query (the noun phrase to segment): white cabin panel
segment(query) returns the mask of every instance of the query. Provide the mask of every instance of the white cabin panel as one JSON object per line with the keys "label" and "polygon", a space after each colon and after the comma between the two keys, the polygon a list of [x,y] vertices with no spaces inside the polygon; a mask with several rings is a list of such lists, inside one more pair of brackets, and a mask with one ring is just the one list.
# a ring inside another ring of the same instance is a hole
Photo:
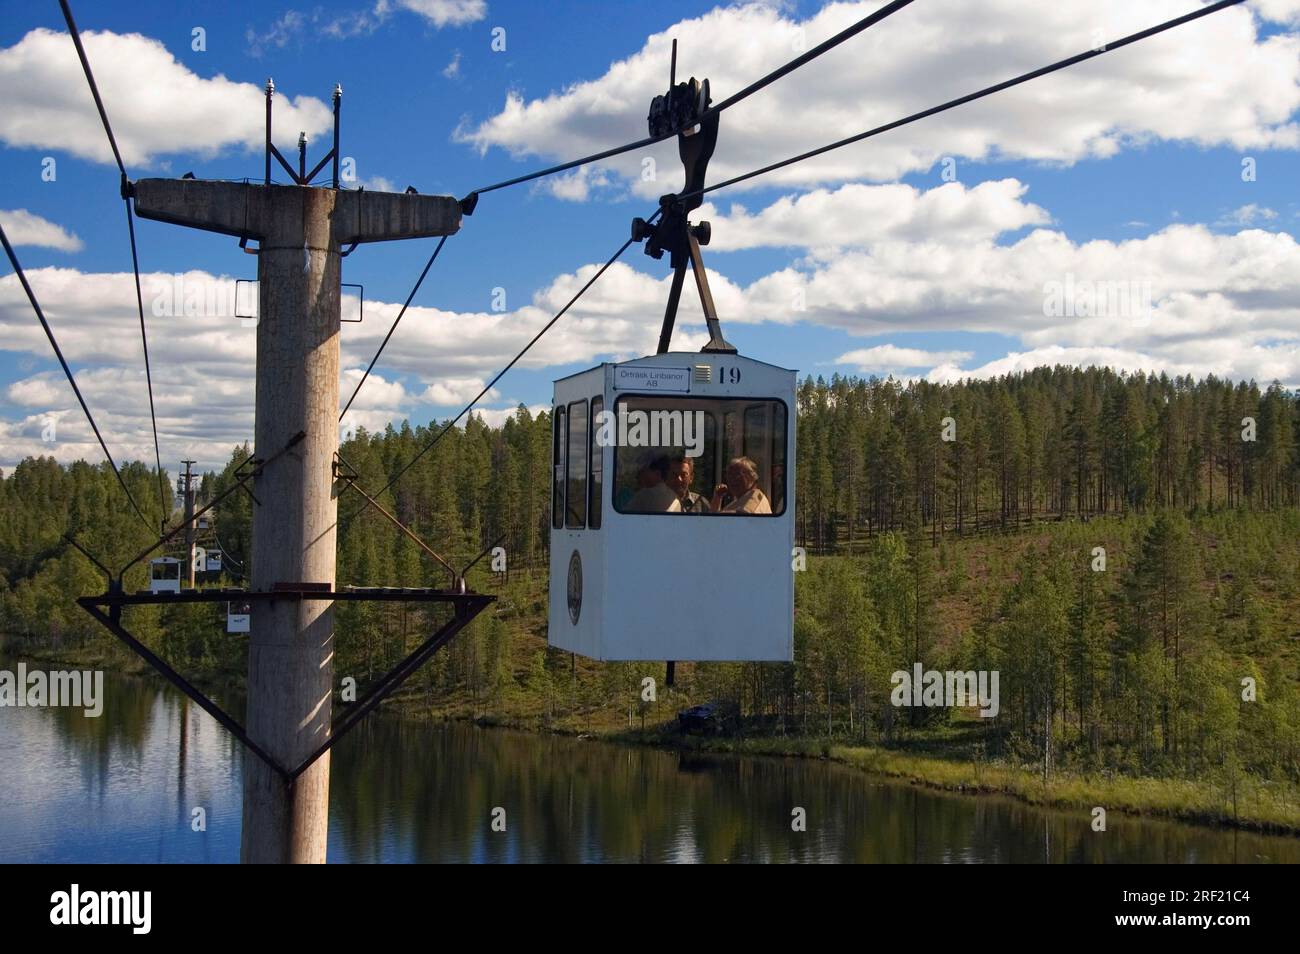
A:
{"label": "white cabin panel", "polygon": [[[794,537],[795,372],[736,355],[672,353],[593,368],[554,382],[549,641],[552,646],[602,660],[788,661],[793,658],[794,583],[791,562]],[[747,512],[711,513],[714,487],[721,482],[737,489],[738,499],[724,494],[722,508]],[[601,445],[597,411],[609,412],[615,426],[615,446]],[[636,418],[654,425],[637,434]],[[575,461],[584,478],[575,483]]]}

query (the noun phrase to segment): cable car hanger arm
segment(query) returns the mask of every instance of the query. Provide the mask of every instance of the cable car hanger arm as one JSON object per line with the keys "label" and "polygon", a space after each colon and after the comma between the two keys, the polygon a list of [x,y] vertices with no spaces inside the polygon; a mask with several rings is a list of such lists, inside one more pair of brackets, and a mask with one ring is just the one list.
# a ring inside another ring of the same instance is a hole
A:
{"label": "cable car hanger arm", "polygon": [[669,92],[653,99],[647,122],[652,135],[667,129],[678,129],[679,154],[684,168],[684,184],[681,192],[660,197],[661,218],[657,225],[637,217],[633,220],[631,234],[634,242],[646,241],[645,253],[658,260],[669,253],[673,276],[665,311],[657,353],[662,354],[669,350],[687,266],[692,270],[709,334],[709,342],[700,350],[704,353],[736,353],[737,349],[724,339],[702,259],[701,246],[708,244],[712,233],[708,222],[690,223],[688,214],[701,206],[708,163],[716,145],[721,110],[710,107],[709,80],[675,83],[676,44],[674,40]]}

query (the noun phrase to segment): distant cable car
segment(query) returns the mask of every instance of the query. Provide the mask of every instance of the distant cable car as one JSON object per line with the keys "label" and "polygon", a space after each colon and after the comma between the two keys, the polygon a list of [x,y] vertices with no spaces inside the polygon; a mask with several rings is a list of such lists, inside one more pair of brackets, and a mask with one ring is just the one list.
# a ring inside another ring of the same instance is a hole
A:
{"label": "distant cable car", "polygon": [[208,549],[206,552],[206,572],[221,572],[222,568],[222,552],[218,549]]}
{"label": "distant cable car", "polygon": [[199,516],[196,521],[198,531],[199,530],[208,530],[210,527],[209,518],[206,516]]}
{"label": "distant cable car", "polygon": [[246,602],[242,603],[228,602],[227,633],[250,633],[251,604]]}
{"label": "distant cable car", "polygon": [[554,382],[549,642],[557,648],[604,660],[787,661],[793,659],[793,491],[795,372],[731,353],[670,353],[596,367]]}
{"label": "distant cable car", "polygon": [[181,592],[181,572],[182,562],[179,558],[167,557],[161,557],[150,560],[150,592],[155,593],[170,592],[177,593]]}

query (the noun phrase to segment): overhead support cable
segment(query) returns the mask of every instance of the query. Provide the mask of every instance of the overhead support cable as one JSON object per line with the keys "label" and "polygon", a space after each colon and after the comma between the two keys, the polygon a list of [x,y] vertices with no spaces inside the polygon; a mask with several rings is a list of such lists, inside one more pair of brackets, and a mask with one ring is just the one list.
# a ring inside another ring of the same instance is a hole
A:
{"label": "overhead support cable", "polygon": [[[445,436],[499,381],[568,311],[622,255],[634,243],[630,237],[620,247],[571,298],[533,337],[454,418],[447,422],[439,432],[379,490],[373,496],[377,498],[390,488]],[[347,518],[348,524],[364,508],[360,508]],[[652,222],[662,213],[658,210],[648,221]]]}
{"label": "overhead support cable", "polygon": [[73,41],[103,126],[110,144],[115,160],[121,174],[124,190],[128,183],[128,176],[99,91],[96,83],[73,15],[67,0],[59,0],[63,14]]}
{"label": "overhead support cable", "polygon": [[[914,0],[893,0],[878,10],[862,18],[820,44],[765,75],[730,97],[711,107],[708,113],[718,113],[738,103],[822,55],[910,4]],[[654,135],[577,159],[521,175],[473,190],[462,203],[471,211],[479,195],[556,174],[653,145],[678,135],[683,129],[673,128]]]}
{"label": "overhead support cable", "polygon": [[169,514],[166,499],[166,484],[161,466],[155,407],[142,296],[137,247],[132,211],[130,203],[131,187],[128,175],[74,18],[68,0],[60,0],[60,5],[109,143],[121,175],[120,190],[126,209],[147,384],[160,504],[159,529],[165,528]]}
{"label": "overhead support cable", "polygon": [[714,184],[693,193],[684,194],[681,198],[707,194],[864,140],[986,97],[1105,54],[1245,2],[1245,0],[1221,0],[1213,4],[1097,47],[982,89],[863,132]]}
{"label": "overhead support cable", "polygon": [[378,349],[339,415],[340,421],[344,418],[393,334],[443,247],[448,237],[444,235],[439,240],[424,268],[407,297],[388,332],[385,336]]}
{"label": "overhead support cable", "polygon": [[117,480],[136,514],[152,531],[153,523],[145,517],[126,484],[97,426],[71,370],[56,340],[51,328],[5,233],[0,224],[0,241],[26,295],[77,398],[88,422]]}
{"label": "overhead support cable", "polygon": [[160,531],[165,529],[169,514],[166,493],[166,483],[161,465],[151,371],[143,306],[140,275],[132,209],[128,198],[125,203],[131,248],[133,269],[143,350],[153,438],[155,450],[156,472],[158,483],[160,507]]}

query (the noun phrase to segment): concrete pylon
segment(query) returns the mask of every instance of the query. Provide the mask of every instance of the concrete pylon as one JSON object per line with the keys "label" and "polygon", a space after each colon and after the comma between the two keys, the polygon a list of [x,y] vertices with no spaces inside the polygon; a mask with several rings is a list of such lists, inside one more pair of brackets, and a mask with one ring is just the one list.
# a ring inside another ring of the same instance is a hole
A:
{"label": "concrete pylon", "polygon": [[[251,589],[266,592],[281,584],[335,584],[337,509],[332,470],[339,432],[340,249],[348,244],[449,235],[459,230],[461,205],[452,197],[344,191],[324,188],[187,180],[145,179],[134,184],[135,210],[141,217],[258,240],[260,294],[257,333],[255,448],[260,457],[269,457],[302,431],[307,437],[257,478],[253,524]],[[329,737],[332,713],[333,611],[330,602],[287,599],[252,603],[246,726],[249,735],[287,770],[298,766]],[[255,757],[245,760],[241,861],[254,863],[325,862],[330,761],[328,751],[291,784]]]}

